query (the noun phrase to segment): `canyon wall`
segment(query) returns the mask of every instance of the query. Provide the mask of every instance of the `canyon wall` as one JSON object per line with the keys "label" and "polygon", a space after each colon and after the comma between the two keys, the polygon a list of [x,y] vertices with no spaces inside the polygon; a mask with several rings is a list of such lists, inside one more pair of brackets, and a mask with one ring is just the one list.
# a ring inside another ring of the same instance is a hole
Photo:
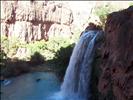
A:
{"label": "canyon wall", "polygon": [[70,29],[71,24],[73,21],[73,16],[72,11],[69,9],[70,8],[65,6],[61,3],[57,3],[53,1],[19,1],[15,0],[17,1],[1,1],[1,34],[11,38],[12,37],[16,37],[20,39],[22,41],[29,42],[43,39],[48,40],[48,38],[56,35],[69,36],[71,35],[71,27]]}
{"label": "canyon wall", "polygon": [[[109,14],[107,18],[107,21],[105,25],[105,40],[102,51],[103,51],[102,58],[102,66],[101,64],[102,73],[99,82],[99,91],[106,96],[106,100],[108,100],[108,93],[112,94],[116,100],[133,100],[133,6],[132,6],[127,9]],[[113,100],[112,98],[111,100]]]}

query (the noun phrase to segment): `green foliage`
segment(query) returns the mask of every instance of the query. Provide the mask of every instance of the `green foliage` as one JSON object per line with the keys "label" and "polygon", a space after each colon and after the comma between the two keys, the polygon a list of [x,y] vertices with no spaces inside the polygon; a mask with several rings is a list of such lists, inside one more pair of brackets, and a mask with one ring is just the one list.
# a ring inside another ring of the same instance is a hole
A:
{"label": "green foliage", "polygon": [[133,2],[131,2],[130,1],[129,6],[133,6]]}
{"label": "green foliage", "polygon": [[44,63],[45,58],[39,53],[37,52],[35,52],[33,56],[32,54],[30,61],[31,61],[31,64],[36,65],[38,65]]}
{"label": "green foliage", "polygon": [[[11,58],[16,57],[20,60],[27,60],[32,62],[36,64],[40,62],[48,61],[52,60],[54,61],[54,65],[58,65],[55,67],[57,68],[57,66],[62,67],[64,69],[66,68],[69,61],[69,58],[71,55],[72,50],[74,46],[74,44],[79,38],[80,33],[81,32],[77,31],[70,37],[63,37],[59,36],[51,37],[48,42],[44,40],[29,42],[31,43],[21,42],[22,41],[17,38],[13,37],[12,36],[12,40],[10,36],[9,38],[3,36],[1,39],[2,40],[1,44],[2,49],[8,58]],[[20,49],[21,51],[21,48],[25,48],[26,52],[27,52],[28,49],[28,53],[26,53],[26,56],[20,57],[18,52],[18,54],[17,55],[17,50]],[[5,55],[1,55],[3,59],[4,56]],[[26,58],[23,58],[24,57]]]}
{"label": "green foliage", "polygon": [[6,65],[6,61],[7,57],[6,53],[0,48],[0,71],[1,69],[0,74],[1,76],[6,69],[7,69]]}
{"label": "green foliage", "polygon": [[9,44],[8,46],[9,43],[8,38],[4,36],[1,36],[1,53],[3,53],[3,52],[7,54],[9,51],[9,46],[8,48]]}
{"label": "green foliage", "polygon": [[67,66],[68,66],[71,55],[75,44],[74,43],[66,47],[61,47],[60,50],[57,51],[55,55],[54,59],[53,59],[48,62],[56,64],[55,65],[54,69],[55,68],[54,70],[57,72],[57,76],[61,79],[59,80],[62,80],[65,74]]}
{"label": "green foliage", "polygon": [[100,19],[103,25],[104,25],[108,14],[118,9],[116,8],[112,5],[110,4],[106,4],[108,5],[99,6],[95,8],[94,13],[95,15],[99,16]]}
{"label": "green foliage", "polygon": [[33,43],[26,44],[26,48],[27,48],[31,51],[31,55],[32,55],[36,52],[38,52],[43,55],[46,59],[47,60],[53,59],[54,58],[57,51],[64,47],[64,48],[68,46],[69,45],[70,45],[75,41],[73,41],[69,38],[58,37],[54,37],[52,38],[48,41],[47,42],[43,40],[39,41],[37,41]]}
{"label": "green foliage", "polygon": [[5,66],[5,61],[7,58],[7,57],[6,53],[2,50],[0,52],[0,64],[1,68]]}
{"label": "green foliage", "polygon": [[38,52],[43,56],[45,57],[43,58],[47,58],[44,60],[47,60],[54,59],[56,55],[57,51],[58,51],[62,48],[65,48],[70,45],[74,43],[75,43],[76,40],[77,42],[78,37],[80,36],[76,34],[77,35],[74,35],[70,38],[57,36],[49,39],[49,41],[41,40],[42,41],[37,41],[29,43],[24,43],[23,41],[23,43],[17,38],[13,37],[9,39],[9,38],[2,36],[1,41],[1,48],[7,56],[11,58],[12,57],[15,55],[16,55],[18,48],[25,48],[30,52],[25,56],[28,57],[23,60],[30,60],[30,57],[36,53],[37,52]]}
{"label": "green foliage", "polygon": [[17,50],[19,47],[23,47],[25,45],[22,43],[21,42],[18,38],[14,37],[9,38],[4,36],[2,36],[1,39],[1,48],[7,55],[7,56],[11,57],[16,54]]}
{"label": "green foliage", "polygon": [[7,57],[6,53],[2,50],[1,49],[0,56],[0,61],[1,61],[7,58]]}
{"label": "green foliage", "polygon": [[68,62],[69,64],[70,57],[72,53],[74,45],[75,44],[72,44],[66,47],[61,47],[60,50],[57,51],[55,55],[55,58],[54,58],[56,62],[58,62],[59,65],[63,66],[67,66]]}
{"label": "green foliage", "polygon": [[31,43],[27,44],[26,43],[26,48],[30,50],[30,55],[32,55],[36,52],[42,52],[43,50],[44,48],[45,50],[45,41],[38,41],[34,42]]}

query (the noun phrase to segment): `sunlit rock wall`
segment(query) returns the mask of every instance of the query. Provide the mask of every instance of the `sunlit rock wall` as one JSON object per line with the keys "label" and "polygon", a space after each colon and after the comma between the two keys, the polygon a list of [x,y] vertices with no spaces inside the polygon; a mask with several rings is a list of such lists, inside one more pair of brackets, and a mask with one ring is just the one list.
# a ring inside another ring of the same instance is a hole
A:
{"label": "sunlit rock wall", "polygon": [[65,36],[70,36],[71,34],[71,27],[70,29],[71,24],[73,21],[73,16],[72,12],[69,8],[69,7],[64,6],[60,3],[56,3],[53,1],[19,1],[15,0],[17,1],[1,1],[1,34],[5,35],[8,37],[16,37],[23,41],[29,42],[43,39],[47,40],[48,38],[57,34]]}

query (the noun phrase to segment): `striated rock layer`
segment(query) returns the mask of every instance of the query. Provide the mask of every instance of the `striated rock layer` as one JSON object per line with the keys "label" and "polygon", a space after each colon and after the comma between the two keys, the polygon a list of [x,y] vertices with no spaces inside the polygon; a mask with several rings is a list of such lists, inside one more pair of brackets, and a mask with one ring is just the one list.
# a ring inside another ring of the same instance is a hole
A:
{"label": "striated rock layer", "polygon": [[52,37],[55,34],[64,33],[66,37],[67,36],[71,35],[71,30],[70,26],[73,20],[73,17],[72,12],[69,8],[69,7],[67,8],[60,3],[57,3],[53,1],[21,1],[15,0],[17,1],[2,1],[1,4],[1,34],[5,35],[9,37],[17,37],[23,41],[29,42],[32,41],[44,39],[47,40],[51,35],[52,33]]}
{"label": "striated rock layer", "polygon": [[132,6],[127,9],[118,12],[114,12],[108,15],[107,20],[105,27],[105,43],[103,47],[103,63],[101,67],[102,69],[102,74],[100,78],[99,85],[99,91],[105,95],[110,92],[110,94],[112,90],[112,93],[116,99],[117,100],[133,100],[133,6]]}

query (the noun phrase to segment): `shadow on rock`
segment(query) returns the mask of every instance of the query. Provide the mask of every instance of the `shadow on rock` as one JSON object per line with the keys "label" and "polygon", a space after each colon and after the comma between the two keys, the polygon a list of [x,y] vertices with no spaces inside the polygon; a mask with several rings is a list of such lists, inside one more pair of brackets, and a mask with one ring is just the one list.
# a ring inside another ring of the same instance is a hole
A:
{"label": "shadow on rock", "polygon": [[21,75],[21,74],[30,72],[32,67],[33,67],[43,64],[45,62],[45,58],[38,52],[35,52],[33,56],[32,54],[30,61],[26,61],[17,59],[18,58],[12,58],[14,59],[10,58],[2,59],[0,65],[1,63],[1,68],[0,66],[1,70],[0,77],[9,77]]}

